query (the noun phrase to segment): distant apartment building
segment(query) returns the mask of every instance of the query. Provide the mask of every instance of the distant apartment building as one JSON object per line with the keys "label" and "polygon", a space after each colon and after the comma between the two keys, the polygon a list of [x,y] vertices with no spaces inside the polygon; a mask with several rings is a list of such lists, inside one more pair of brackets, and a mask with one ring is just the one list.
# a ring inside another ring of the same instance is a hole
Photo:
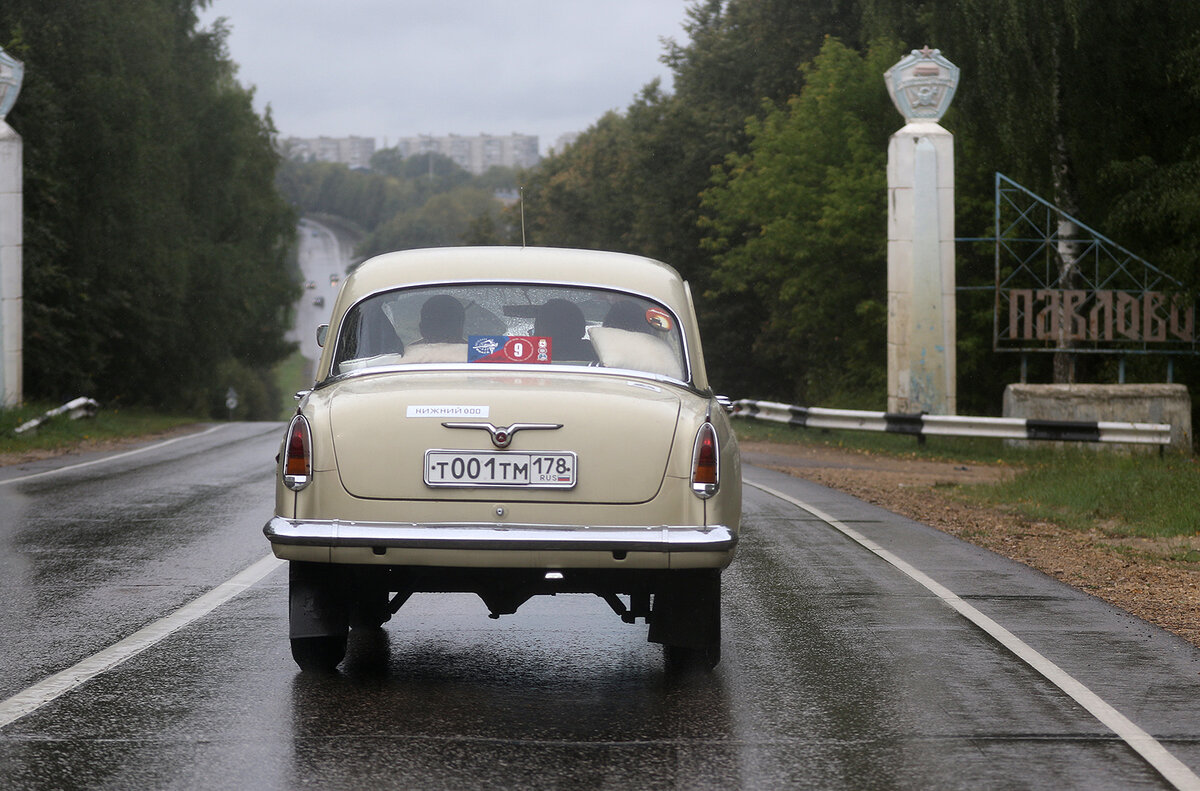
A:
{"label": "distant apartment building", "polygon": [[560,135],[557,139],[552,151],[557,154],[561,154],[564,150],[574,144],[582,134],[579,132],[572,132]]}
{"label": "distant apartment building", "polygon": [[303,161],[338,162],[353,168],[367,168],[375,151],[375,138],[350,136],[342,138],[325,137],[311,138],[288,137],[283,142],[283,149],[287,158]]}
{"label": "distant apartment building", "polygon": [[538,136],[514,134],[506,136],[496,136],[483,134],[476,136],[449,135],[445,136],[424,135],[400,138],[396,142],[395,147],[404,158],[430,153],[441,154],[451,159],[464,169],[476,175],[482,174],[494,166],[517,168],[526,168],[534,166],[540,161]]}

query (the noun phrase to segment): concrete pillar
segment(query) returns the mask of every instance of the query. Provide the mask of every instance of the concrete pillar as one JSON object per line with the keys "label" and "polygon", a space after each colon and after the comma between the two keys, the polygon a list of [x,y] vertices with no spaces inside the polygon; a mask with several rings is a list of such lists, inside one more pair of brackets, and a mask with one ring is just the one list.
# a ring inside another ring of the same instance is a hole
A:
{"label": "concrete pillar", "polygon": [[936,50],[927,48],[913,51],[884,74],[890,96],[908,123],[890,138],[887,169],[888,191],[888,336],[887,341],[888,387],[887,412],[944,414],[956,414],[956,330],[953,136],[937,123],[953,98],[959,70]]}
{"label": "concrete pillar", "polygon": [[888,412],[923,412],[947,415],[956,413],[955,281],[953,136],[936,122],[919,121],[908,124],[891,137],[888,153]]}
{"label": "concrete pillar", "polygon": [[22,138],[0,117],[0,406],[13,407],[23,400],[22,281],[22,231],[23,217],[22,194]]}

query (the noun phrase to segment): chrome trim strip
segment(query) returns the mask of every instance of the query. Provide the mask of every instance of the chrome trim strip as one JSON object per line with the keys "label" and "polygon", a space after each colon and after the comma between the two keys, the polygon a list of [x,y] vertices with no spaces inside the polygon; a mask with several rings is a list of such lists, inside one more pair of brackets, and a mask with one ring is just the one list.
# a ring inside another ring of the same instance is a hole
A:
{"label": "chrome trim strip", "polygon": [[489,422],[459,422],[451,421],[440,424],[445,428],[456,429],[478,429],[490,432],[492,441],[495,447],[503,449],[509,447],[515,434],[522,430],[557,430],[564,426],[560,423],[513,423],[507,426],[496,426]]}
{"label": "chrome trim strip", "polygon": [[423,523],[366,522],[331,520],[296,520],[275,516],[264,527],[264,534],[272,544],[329,547],[380,547],[401,549],[626,551],[675,552],[732,550],[739,539],[727,526],[594,526],[482,523]]}
{"label": "chrome trim strip", "polygon": [[[603,375],[641,379],[681,387],[704,397],[709,397],[708,391],[700,390],[689,382],[658,374],[632,369],[564,364],[547,365],[543,364],[488,363],[488,371],[546,374],[587,372],[590,376]],[[367,367],[331,376],[314,384],[313,389],[319,390],[339,382],[360,377],[386,373],[449,372],[480,372],[480,363],[412,363],[405,365],[391,365]]]}

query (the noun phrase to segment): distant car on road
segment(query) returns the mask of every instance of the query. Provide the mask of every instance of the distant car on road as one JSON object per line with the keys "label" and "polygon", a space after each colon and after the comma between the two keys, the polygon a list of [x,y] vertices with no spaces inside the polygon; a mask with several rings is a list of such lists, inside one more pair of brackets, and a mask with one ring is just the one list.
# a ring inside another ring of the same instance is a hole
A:
{"label": "distant car on road", "polygon": [[330,278],[330,284],[334,286],[338,285],[340,280],[340,276],[336,273],[331,273]]}
{"label": "distant car on road", "polygon": [[373,257],[347,276],[333,306],[331,322],[317,330],[323,349],[312,390],[302,393],[279,452],[275,515],[263,529],[277,556],[290,561],[290,635],[292,655],[303,670],[332,670],[344,656],[349,628],[377,629],[416,592],[469,592],[479,595],[492,617],[513,613],[532,596],[574,593],[599,595],[626,622],[647,621],[649,640],[663,645],[669,665],[713,667],[720,659],[720,573],[732,561],[739,533],[741,502],[740,456],[727,414],[728,399],[714,395],[708,383],[690,291],[675,270],[662,263],[633,255],[579,250],[499,247],[403,251]]}
{"label": "distant car on road", "polygon": [[318,296],[313,298],[312,302],[313,306],[318,307],[324,307],[325,303],[325,300],[323,296]]}
{"label": "distant car on road", "polygon": [[310,280],[305,283],[305,288],[311,290],[316,289],[317,285],[316,281]]}

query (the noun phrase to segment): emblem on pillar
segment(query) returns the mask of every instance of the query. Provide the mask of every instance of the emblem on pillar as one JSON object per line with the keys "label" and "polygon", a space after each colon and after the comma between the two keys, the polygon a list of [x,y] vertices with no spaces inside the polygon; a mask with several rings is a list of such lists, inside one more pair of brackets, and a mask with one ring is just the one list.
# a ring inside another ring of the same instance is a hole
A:
{"label": "emblem on pillar", "polygon": [[10,55],[0,48],[0,120],[2,122],[17,99],[23,77],[24,69],[23,63]]}
{"label": "emblem on pillar", "polygon": [[941,55],[940,51],[927,46],[920,50],[913,50],[888,70],[884,75],[888,92],[898,110],[908,122],[919,121],[939,121],[944,114],[953,98],[959,79],[959,68]]}

